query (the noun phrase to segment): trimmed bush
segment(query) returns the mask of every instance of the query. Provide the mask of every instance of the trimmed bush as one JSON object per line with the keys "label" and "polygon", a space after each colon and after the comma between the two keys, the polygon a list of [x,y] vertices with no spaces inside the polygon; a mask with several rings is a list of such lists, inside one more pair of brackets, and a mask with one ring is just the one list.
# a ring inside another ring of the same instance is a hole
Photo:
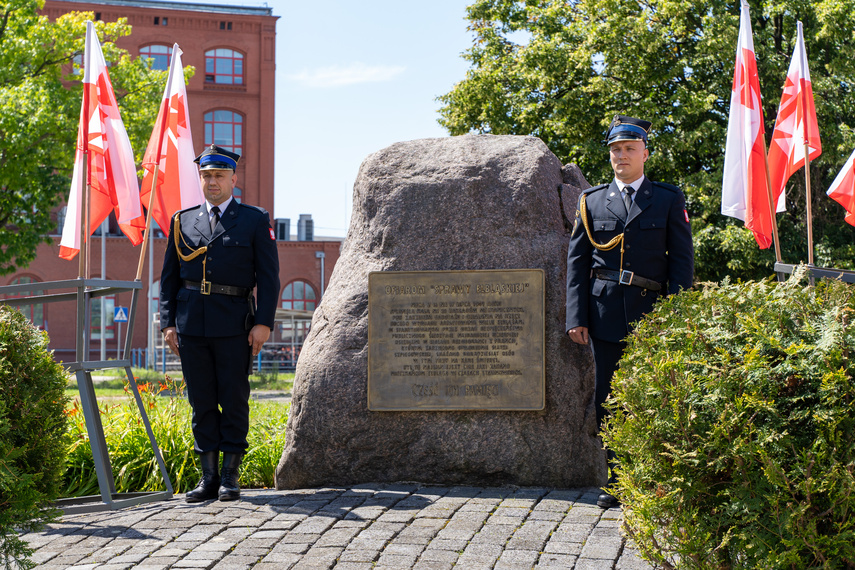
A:
{"label": "trimmed bush", "polygon": [[37,531],[59,514],[55,509],[48,508],[59,496],[67,444],[64,388],[67,380],[63,368],[55,362],[47,348],[47,335],[34,327],[19,311],[0,305],[0,557],[8,567],[16,563],[18,568],[29,568],[33,564],[26,558],[32,551],[17,533]]}
{"label": "trimmed bush", "polygon": [[625,506],[625,528],[647,558],[668,568],[736,569],[775,568],[855,568],[855,367],[849,357],[855,354],[855,287],[827,280],[808,287],[802,271],[783,284],[771,282],[711,285],[664,299],[635,329],[613,383],[612,416],[604,428],[604,442],[617,452],[620,464],[616,494]]}

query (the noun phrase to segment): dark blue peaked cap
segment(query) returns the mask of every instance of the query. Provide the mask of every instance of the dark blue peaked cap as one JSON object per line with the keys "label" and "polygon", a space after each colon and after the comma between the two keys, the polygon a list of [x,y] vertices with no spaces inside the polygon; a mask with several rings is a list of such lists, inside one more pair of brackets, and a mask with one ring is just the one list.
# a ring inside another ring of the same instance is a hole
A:
{"label": "dark blue peaked cap", "polygon": [[240,158],[239,154],[224,149],[214,144],[213,144],[193,160],[199,165],[199,171],[216,169],[236,171],[237,164]]}
{"label": "dark blue peaked cap", "polygon": [[616,115],[608,129],[607,136],[607,144],[611,144],[615,142],[629,140],[643,140],[646,146],[648,142],[648,134],[652,125],[652,122],[621,115]]}

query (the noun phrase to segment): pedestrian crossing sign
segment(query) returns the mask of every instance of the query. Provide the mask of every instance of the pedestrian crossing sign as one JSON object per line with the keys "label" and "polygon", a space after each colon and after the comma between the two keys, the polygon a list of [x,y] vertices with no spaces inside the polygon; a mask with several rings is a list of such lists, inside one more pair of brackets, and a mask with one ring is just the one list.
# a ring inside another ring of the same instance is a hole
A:
{"label": "pedestrian crossing sign", "polygon": [[128,312],[127,307],[118,306],[114,308],[114,322],[128,322]]}

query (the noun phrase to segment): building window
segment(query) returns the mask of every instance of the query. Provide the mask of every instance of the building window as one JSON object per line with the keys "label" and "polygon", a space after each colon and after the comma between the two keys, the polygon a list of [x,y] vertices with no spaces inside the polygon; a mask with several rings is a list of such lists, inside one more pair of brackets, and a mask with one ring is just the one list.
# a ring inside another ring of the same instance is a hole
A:
{"label": "building window", "polygon": [[306,282],[301,280],[297,280],[290,283],[284,288],[281,299],[281,308],[286,309],[313,311],[316,306],[316,293],[312,286]]}
{"label": "building window", "polygon": [[[37,327],[45,331],[45,327],[44,304],[27,304],[14,307],[19,311]],[[39,281],[29,276],[21,276],[13,280],[8,284],[13,285],[35,283]],[[5,295],[7,299],[22,297],[28,297],[37,293],[33,291],[23,291],[18,293]]]}
{"label": "building window", "polygon": [[168,70],[171,59],[172,51],[172,47],[158,44],[154,44],[145,46],[140,49],[140,57],[151,61],[151,68],[155,70]]}
{"label": "building window", "polygon": [[243,85],[243,54],[230,49],[216,49],[205,52],[205,82],[211,84],[236,85]]}
{"label": "building window", "polygon": [[[101,340],[101,297],[91,299],[90,303],[91,315],[90,339],[94,340]],[[116,335],[116,325],[113,318],[115,303],[115,296],[104,297],[105,304],[104,321],[105,324],[104,339],[113,339]]]}
{"label": "building window", "polygon": [[220,23],[220,30],[232,30],[232,22],[228,22],[222,21]]}
{"label": "building window", "polygon": [[215,144],[225,149],[242,155],[242,134],[243,120],[242,116],[237,113],[225,110],[216,110],[204,114],[204,141],[205,146]]}

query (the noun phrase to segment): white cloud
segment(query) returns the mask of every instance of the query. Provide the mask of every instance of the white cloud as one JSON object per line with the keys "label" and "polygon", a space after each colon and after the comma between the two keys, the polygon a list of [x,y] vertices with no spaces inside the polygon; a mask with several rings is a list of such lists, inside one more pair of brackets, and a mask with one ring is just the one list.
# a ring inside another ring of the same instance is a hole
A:
{"label": "white cloud", "polygon": [[288,75],[288,79],[299,83],[307,87],[323,88],[336,87],[372,82],[385,82],[389,81],[406,70],[404,66],[390,66],[378,65],[370,66],[358,61],[347,66],[340,66],[336,65],[309,70],[305,69],[299,73]]}

